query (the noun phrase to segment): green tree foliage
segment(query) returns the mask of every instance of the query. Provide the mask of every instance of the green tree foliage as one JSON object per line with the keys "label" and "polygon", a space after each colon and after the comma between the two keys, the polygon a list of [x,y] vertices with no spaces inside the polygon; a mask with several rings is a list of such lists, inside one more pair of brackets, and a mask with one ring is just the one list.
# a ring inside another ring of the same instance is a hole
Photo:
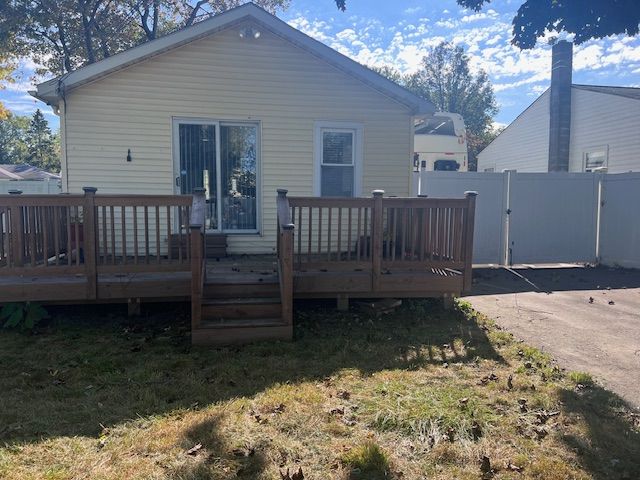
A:
{"label": "green tree foliage", "polygon": [[[248,0],[6,0],[0,0],[0,37],[12,38],[10,52],[12,56],[28,56],[45,67],[37,73],[63,74],[84,65],[92,63],[139,44],[156,38],[176,29],[188,26],[243,3]],[[274,13],[288,6],[290,0],[255,0],[256,4]]]}
{"label": "green tree foliage", "polygon": [[485,72],[471,73],[469,65],[469,60],[463,48],[447,42],[443,42],[429,50],[427,54],[422,60],[420,69],[413,74],[405,75],[390,67],[373,67],[374,71],[404,86],[418,95],[434,103],[438,111],[457,113],[463,116],[467,130],[467,140],[470,170],[476,163],[477,154],[495,138],[493,119],[498,110],[492,85]]}
{"label": "green tree foliage", "polygon": [[26,138],[26,132],[29,126],[30,121],[29,117],[21,116],[17,116],[9,113],[5,119],[0,121],[0,164],[23,163],[27,163],[27,154],[28,150]]}
{"label": "green tree foliage", "polygon": [[32,117],[20,116],[11,114],[4,120],[0,121],[0,164],[29,164],[51,172],[60,172],[59,136],[52,133],[44,116],[41,111],[37,110]]}
{"label": "green tree foliage", "polygon": [[[640,19],[640,1],[636,0],[525,0],[519,8],[512,22],[513,26],[513,34],[512,43],[522,49],[529,49],[534,47],[538,38],[542,37],[547,32],[564,32],[575,35],[574,42],[579,44],[591,39],[603,38],[615,34],[624,34],[632,37],[639,33]],[[457,0],[458,5],[478,11],[492,0]]]}
{"label": "green tree foliage", "polygon": [[420,96],[432,102],[436,107],[438,111],[457,113],[463,116],[468,131],[477,136],[483,135],[490,130],[494,117],[498,110],[491,82],[485,72],[471,73],[469,66],[469,60],[462,47],[455,46],[447,42],[443,42],[429,50],[427,54],[422,60],[420,69],[413,74],[403,75],[397,70],[388,66],[380,67],[370,67],[376,72],[405,87]]}
{"label": "green tree foliage", "polygon": [[59,172],[60,168],[60,162],[56,140],[50,129],[46,120],[39,109],[34,113],[26,133],[27,151],[27,162],[31,165],[47,171],[55,172]]}
{"label": "green tree foliage", "polygon": [[470,71],[469,60],[462,47],[447,42],[443,42],[431,48],[423,59],[419,70],[406,79],[406,86],[412,91],[435,104],[438,110],[462,115],[468,130],[472,133],[478,135],[485,133],[492,123],[494,117],[498,110],[492,85],[487,75],[483,70],[474,74]]}

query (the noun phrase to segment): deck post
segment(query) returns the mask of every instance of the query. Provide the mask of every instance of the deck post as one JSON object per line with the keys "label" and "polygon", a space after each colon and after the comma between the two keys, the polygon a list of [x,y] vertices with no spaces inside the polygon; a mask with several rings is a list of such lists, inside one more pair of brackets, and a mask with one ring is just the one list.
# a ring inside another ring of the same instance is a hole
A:
{"label": "deck post", "polygon": [[85,266],[85,272],[87,280],[87,299],[97,299],[97,286],[98,282],[97,267],[97,256],[96,249],[97,245],[95,195],[98,188],[92,187],[83,187],[84,194],[83,213],[83,254]]}
{"label": "deck post", "polygon": [[281,290],[282,317],[287,325],[292,325],[293,319],[293,254],[294,224],[281,225],[280,244],[282,255],[280,259],[280,273],[282,277],[280,282]]}
{"label": "deck post", "polygon": [[372,193],[373,197],[372,224],[372,237],[371,246],[372,268],[372,291],[376,292],[380,290],[380,280],[383,251],[383,200],[384,190],[374,190]]}
{"label": "deck post", "polygon": [[204,188],[193,189],[193,204],[189,223],[191,259],[191,320],[192,332],[199,327],[202,319],[202,309],[203,289],[204,281],[206,276],[205,255],[204,228],[205,230],[205,206],[206,202]]}
{"label": "deck post", "polygon": [[[11,234],[11,255],[13,266],[20,267],[24,265],[24,219],[22,207],[18,206],[13,206],[10,208]],[[11,195],[17,196],[22,194],[21,190],[12,189],[7,192]]]}
{"label": "deck post", "polygon": [[463,293],[471,292],[472,287],[472,272],[473,250],[474,225],[475,221],[475,212],[476,198],[478,194],[476,191],[466,191],[464,195],[467,200],[467,213],[464,232],[464,251],[465,249],[464,261]]}
{"label": "deck post", "polygon": [[191,263],[191,271],[192,275],[191,286],[191,318],[192,330],[198,328],[201,322],[202,314],[202,267],[204,245],[203,245],[201,225],[190,225]]}

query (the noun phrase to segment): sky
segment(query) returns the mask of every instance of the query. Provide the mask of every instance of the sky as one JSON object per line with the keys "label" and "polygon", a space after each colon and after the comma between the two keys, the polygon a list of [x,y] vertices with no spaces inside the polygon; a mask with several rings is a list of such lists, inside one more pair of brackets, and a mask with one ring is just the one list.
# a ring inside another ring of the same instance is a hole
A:
{"label": "sky", "polygon": [[[428,49],[445,40],[464,47],[469,55],[472,71],[482,69],[487,72],[493,85],[500,111],[495,118],[496,125],[507,125],[539,96],[549,85],[551,47],[542,39],[534,49],[522,51],[511,45],[511,21],[522,0],[494,0],[479,13],[460,8],[454,0],[347,0],[347,12],[339,12],[333,0],[291,0],[291,8],[277,15],[303,32],[363,64],[373,66],[389,65],[405,73],[415,72]],[[620,36],[590,41],[574,47],[574,83],[601,85],[640,86],[640,37],[631,38]],[[0,100],[16,114],[29,115],[38,107],[44,112],[54,129],[58,128],[58,119],[49,107],[28,95],[27,91],[32,89],[33,62],[25,58],[21,63],[19,71],[21,79],[0,92]]]}

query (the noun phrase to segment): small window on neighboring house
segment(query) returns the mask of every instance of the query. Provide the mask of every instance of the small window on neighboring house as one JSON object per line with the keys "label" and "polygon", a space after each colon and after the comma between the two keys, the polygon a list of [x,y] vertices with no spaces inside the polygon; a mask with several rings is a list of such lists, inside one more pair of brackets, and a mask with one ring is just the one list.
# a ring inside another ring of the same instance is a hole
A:
{"label": "small window on neighboring house", "polygon": [[595,169],[602,167],[606,167],[608,160],[608,147],[599,147],[584,152],[584,172],[591,172]]}
{"label": "small window on neighboring house", "polygon": [[317,177],[315,190],[320,196],[335,197],[353,197],[358,195],[359,158],[360,152],[359,142],[361,133],[359,127],[351,128],[343,128],[338,124],[334,127],[328,124],[324,124],[316,128],[316,173]]}

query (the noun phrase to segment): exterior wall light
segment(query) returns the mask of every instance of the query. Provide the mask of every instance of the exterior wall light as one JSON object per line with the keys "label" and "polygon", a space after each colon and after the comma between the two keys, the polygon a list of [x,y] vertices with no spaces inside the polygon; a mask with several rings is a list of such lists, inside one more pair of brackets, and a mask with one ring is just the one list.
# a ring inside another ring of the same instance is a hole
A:
{"label": "exterior wall light", "polygon": [[261,36],[261,32],[258,30],[250,26],[249,26],[242,28],[239,32],[240,39],[241,38],[249,38],[257,39]]}

